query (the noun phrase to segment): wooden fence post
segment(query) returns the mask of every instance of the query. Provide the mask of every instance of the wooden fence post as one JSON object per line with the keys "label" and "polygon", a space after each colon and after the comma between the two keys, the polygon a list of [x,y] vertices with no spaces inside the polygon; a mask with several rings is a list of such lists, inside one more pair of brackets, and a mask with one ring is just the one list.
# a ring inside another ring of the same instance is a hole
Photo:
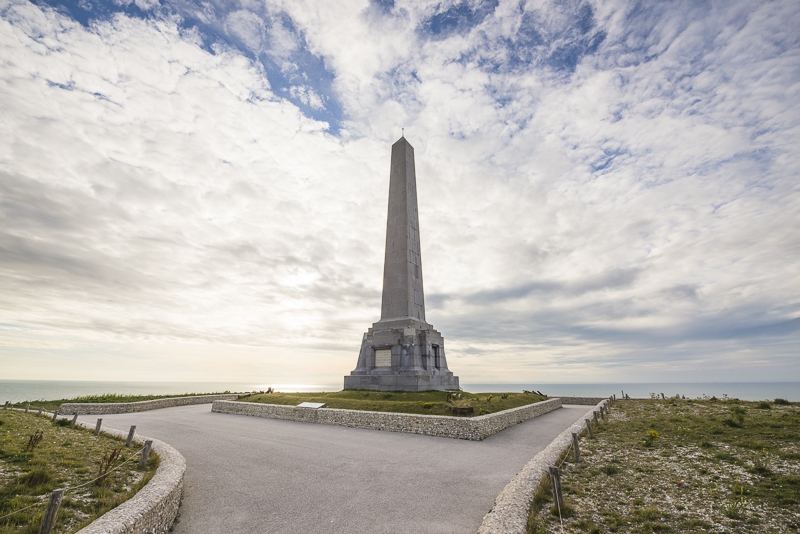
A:
{"label": "wooden fence post", "polygon": [[152,440],[146,440],[142,451],[141,456],[139,463],[139,467],[144,467],[146,463],[150,453],[152,444]]}
{"label": "wooden fence post", "polygon": [[4,409],[8,409],[9,407],[10,400],[9,402],[8,400],[5,402]]}
{"label": "wooden fence post", "polygon": [[59,410],[56,410],[53,414],[52,421],[55,422],[59,414]]}
{"label": "wooden fence post", "polygon": [[42,414],[43,410],[43,406],[40,406],[40,407],[38,411],[37,417],[40,417]]}
{"label": "wooden fence post", "polygon": [[572,436],[574,449],[574,454],[575,462],[578,463],[580,462],[580,450],[579,445],[578,434],[574,432],[572,432]]}
{"label": "wooden fence post", "polygon": [[102,423],[102,418],[98,418],[97,420],[96,427],[94,433],[95,437],[99,435]]}
{"label": "wooden fence post", "polygon": [[549,469],[551,478],[551,482],[553,493],[554,501],[559,511],[559,516],[564,507],[563,504],[563,498],[558,468],[552,465]]}
{"label": "wooden fence post", "polygon": [[30,403],[28,403],[26,404],[25,413],[28,413],[30,407]]}
{"label": "wooden fence post", "polygon": [[70,424],[70,427],[73,428],[75,427],[77,421],[78,415],[79,414],[75,413],[73,418]]}
{"label": "wooden fence post", "polygon": [[591,424],[591,420],[588,418],[586,418],[585,421],[588,432],[590,438],[593,438],[593,432]]}
{"label": "wooden fence post", "polygon": [[65,489],[56,489],[51,494],[50,500],[39,531],[39,534],[49,534],[54,526],[57,513],[64,494]]}
{"label": "wooden fence post", "polygon": [[125,447],[130,447],[134,437],[135,433],[136,426],[132,425],[129,432],[126,443]]}
{"label": "wooden fence post", "polygon": [[596,425],[599,425],[598,416],[598,414],[596,410],[593,412],[594,421]]}

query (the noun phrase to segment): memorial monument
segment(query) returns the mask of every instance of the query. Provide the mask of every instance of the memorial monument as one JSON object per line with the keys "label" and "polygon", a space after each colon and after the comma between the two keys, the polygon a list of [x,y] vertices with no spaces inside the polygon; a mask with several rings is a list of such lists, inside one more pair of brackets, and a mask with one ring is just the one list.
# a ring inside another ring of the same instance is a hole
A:
{"label": "memorial monument", "polygon": [[459,389],[459,379],[448,370],[443,337],[426,321],[424,301],[417,200],[414,149],[402,136],[392,147],[381,317],[364,335],[356,368],[344,380],[344,389],[363,389],[385,391],[414,391]]}

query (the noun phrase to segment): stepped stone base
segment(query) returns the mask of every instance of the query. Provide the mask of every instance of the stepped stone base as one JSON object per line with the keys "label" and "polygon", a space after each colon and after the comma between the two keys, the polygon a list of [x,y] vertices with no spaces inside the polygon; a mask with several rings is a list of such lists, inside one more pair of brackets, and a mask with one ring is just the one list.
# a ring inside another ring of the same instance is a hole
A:
{"label": "stepped stone base", "polygon": [[344,377],[344,389],[357,389],[383,391],[400,391],[459,390],[459,379],[450,372],[446,374],[406,376],[402,375],[352,375]]}
{"label": "stepped stone base", "polygon": [[455,390],[459,389],[459,379],[448,369],[443,336],[429,324],[414,317],[405,317],[378,321],[364,335],[356,369],[344,378],[344,389],[362,389],[384,391],[402,391]]}

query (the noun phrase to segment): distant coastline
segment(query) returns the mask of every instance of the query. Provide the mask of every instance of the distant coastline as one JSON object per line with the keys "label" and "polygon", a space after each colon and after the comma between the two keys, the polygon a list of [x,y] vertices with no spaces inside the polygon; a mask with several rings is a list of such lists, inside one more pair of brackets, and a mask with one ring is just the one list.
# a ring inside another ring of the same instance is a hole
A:
{"label": "distant coastline", "polygon": [[[781,398],[796,402],[800,400],[800,382],[704,383],[595,383],[591,384],[475,383],[466,382],[461,385],[464,390],[476,393],[489,392],[520,392],[524,390],[540,391],[549,396],[607,396],[615,394],[619,397],[622,391],[634,398],[647,398],[652,393],[658,394],[663,393],[667,396],[683,395],[690,399],[705,396],[738,398],[744,400],[761,400]],[[342,389],[342,384],[275,384],[256,382],[152,382],[0,380],[0,403],[7,401],[18,402],[30,400],[66,399],[84,395],[109,393],[126,394],[163,394],[233,392],[264,390],[269,386],[281,391],[337,391]]]}

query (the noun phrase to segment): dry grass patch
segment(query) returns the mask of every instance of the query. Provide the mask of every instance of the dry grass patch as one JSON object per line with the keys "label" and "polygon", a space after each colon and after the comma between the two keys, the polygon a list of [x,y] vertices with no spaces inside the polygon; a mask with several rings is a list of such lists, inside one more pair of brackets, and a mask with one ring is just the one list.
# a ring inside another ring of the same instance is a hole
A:
{"label": "dry grass patch", "polygon": [[[152,453],[144,469],[138,467],[141,444],[125,449],[123,440],[104,433],[96,437],[91,430],[69,427],[70,419],[60,419],[54,423],[47,417],[37,417],[35,413],[25,413],[9,410],[0,410],[0,517],[9,516],[0,520],[0,534],[34,534],[38,532],[51,492],[57,488],[76,488],[66,491],[59,510],[54,532],[61,534],[75,532],[101,515],[133,496],[153,476],[158,464],[158,456]],[[95,480],[102,472],[107,474],[102,480]]]}
{"label": "dry grass patch", "polygon": [[[678,533],[722,532],[729,533],[788,533],[800,531],[800,412],[798,404],[744,402],[736,400],[667,400],[617,401],[607,421],[602,423],[591,440],[585,432],[580,439],[582,462],[576,465],[569,456],[560,470],[565,503],[570,506],[573,515],[563,518],[563,532]],[[545,500],[532,515],[529,532],[539,534],[562,532],[561,520],[546,511],[553,501],[548,492],[543,492]]]}

